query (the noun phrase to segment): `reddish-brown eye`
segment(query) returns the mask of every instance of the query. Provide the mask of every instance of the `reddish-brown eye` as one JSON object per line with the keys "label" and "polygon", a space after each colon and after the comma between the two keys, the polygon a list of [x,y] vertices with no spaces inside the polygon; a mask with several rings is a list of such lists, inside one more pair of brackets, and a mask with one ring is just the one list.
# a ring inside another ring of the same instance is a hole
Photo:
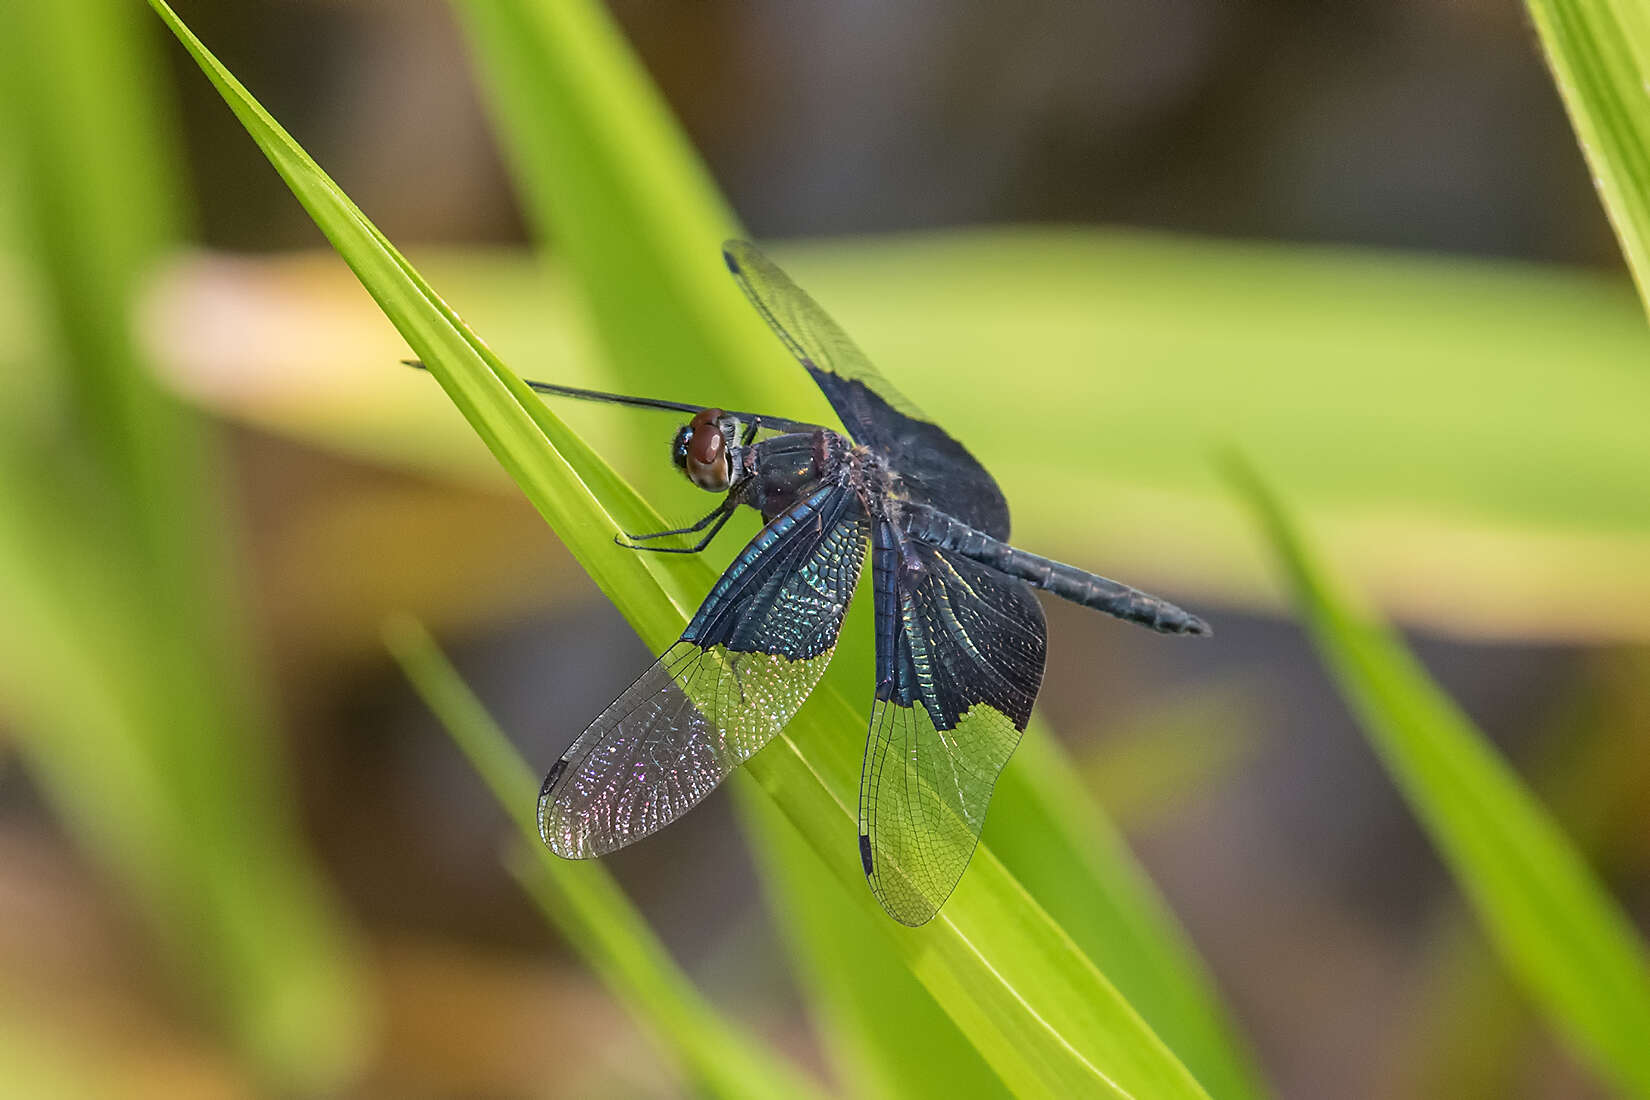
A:
{"label": "reddish-brown eye", "polygon": [[696,413],[691,422],[693,433],[689,448],[690,461],[708,466],[717,463],[722,457],[725,446],[725,440],[717,424],[717,419],[723,415],[721,409],[706,409]]}
{"label": "reddish-brown eye", "polygon": [[674,444],[673,457],[694,484],[703,489],[719,492],[726,490],[732,482],[732,462],[726,437],[718,421],[726,415],[719,409],[705,409],[695,414],[691,421],[681,429]]}
{"label": "reddish-brown eye", "polygon": [[689,454],[690,461],[703,465],[713,465],[721,458],[725,445],[725,441],[721,433],[713,426],[706,426],[696,430],[690,443]]}

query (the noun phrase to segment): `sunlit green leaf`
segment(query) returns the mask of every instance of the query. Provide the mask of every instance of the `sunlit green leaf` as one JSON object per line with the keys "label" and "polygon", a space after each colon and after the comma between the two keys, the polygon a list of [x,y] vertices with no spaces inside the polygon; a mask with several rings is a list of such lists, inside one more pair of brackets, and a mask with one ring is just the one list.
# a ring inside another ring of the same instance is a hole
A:
{"label": "sunlit green leaf", "polygon": [[1034,722],[999,782],[982,838],[1193,1072],[1213,1097],[1232,1098],[1259,1096],[1265,1091],[1188,937],[1107,816],[1084,788],[1078,766],[1041,723]]}
{"label": "sunlit green leaf", "polygon": [[[736,221],[606,10],[599,4],[551,0],[452,0],[474,46],[477,75],[485,89],[530,222],[572,280],[593,321],[605,359],[624,383],[687,381],[726,393],[770,349],[770,339],[730,280],[705,278],[725,238],[736,235]],[[773,386],[757,391],[772,398]]]}
{"label": "sunlit green leaf", "polygon": [[1335,589],[1276,498],[1248,465],[1234,458],[1231,477],[1257,518],[1295,595],[1303,621],[1364,732],[1456,878],[1507,966],[1557,1027],[1608,1078],[1635,1095],[1650,1096],[1650,964],[1632,926],[1543,807],[1389,629],[1351,604]]}
{"label": "sunlit green leaf", "polygon": [[[1552,715],[1536,724],[1545,736],[1526,769],[1533,787],[1576,847],[1608,881],[1631,876],[1643,841],[1642,812],[1650,786],[1650,744],[1640,737],[1646,702],[1642,688],[1650,668],[1650,652],[1629,650],[1598,654]],[[1415,1010],[1410,1012],[1392,1064],[1397,1094],[1495,1099],[1511,1094],[1552,1051],[1529,1040],[1539,1021],[1465,907],[1451,906],[1427,936],[1427,978]]]}
{"label": "sunlit green leaf", "polygon": [[1554,76],[1624,254],[1646,304],[1650,309],[1650,8],[1640,0],[1526,0]]}
{"label": "sunlit green leaf", "polygon": [[799,976],[848,1096],[910,1100],[1007,1095],[993,1073],[900,960],[874,915],[855,903],[771,802],[743,784],[734,784],[736,800],[763,875],[763,882],[798,964]]}

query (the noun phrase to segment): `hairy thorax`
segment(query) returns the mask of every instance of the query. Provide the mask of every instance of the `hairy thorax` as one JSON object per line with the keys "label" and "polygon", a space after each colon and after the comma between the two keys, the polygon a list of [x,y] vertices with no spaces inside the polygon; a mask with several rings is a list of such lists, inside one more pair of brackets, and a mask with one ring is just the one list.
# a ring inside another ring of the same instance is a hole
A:
{"label": "hairy thorax", "polygon": [[847,484],[857,492],[869,515],[887,514],[898,503],[893,490],[898,477],[888,467],[882,455],[864,446],[852,446],[846,454],[843,475]]}
{"label": "hairy thorax", "polygon": [[822,484],[841,484],[852,488],[872,515],[886,502],[893,503],[895,476],[879,453],[854,443],[836,431],[822,429],[775,436],[750,447],[746,457],[748,478],[742,489],[744,503],[754,508],[770,521]]}

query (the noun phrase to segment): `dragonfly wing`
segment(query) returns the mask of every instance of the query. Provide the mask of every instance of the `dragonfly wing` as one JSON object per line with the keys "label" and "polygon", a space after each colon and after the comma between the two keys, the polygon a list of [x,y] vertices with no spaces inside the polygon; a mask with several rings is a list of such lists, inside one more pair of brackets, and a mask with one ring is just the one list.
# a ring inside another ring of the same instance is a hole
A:
{"label": "dragonfly wing", "polygon": [[651,834],[693,807],[784,727],[816,685],[832,655],[864,555],[867,521],[856,493],[842,485],[819,488],[767,525],[723,574],[679,640],[575,741],[547,775],[539,800],[540,835],[554,852],[568,858],[586,858],[610,852]]}
{"label": "dragonfly wing", "polygon": [[723,247],[729,269],[756,309],[821,388],[853,439],[882,453],[904,482],[904,494],[948,513],[1005,542],[1010,534],[1007,502],[993,478],[967,450],[897,391],[827,313],[751,243],[730,240]]}
{"label": "dragonfly wing", "polygon": [[873,536],[878,686],[871,717],[860,791],[860,847],[865,873],[882,906],[901,923],[918,926],[932,918],[960,880],[976,846],[996,779],[1017,745],[1040,687],[1046,654],[1046,632],[1041,609],[1028,586],[934,547],[898,541],[890,526],[880,521]]}

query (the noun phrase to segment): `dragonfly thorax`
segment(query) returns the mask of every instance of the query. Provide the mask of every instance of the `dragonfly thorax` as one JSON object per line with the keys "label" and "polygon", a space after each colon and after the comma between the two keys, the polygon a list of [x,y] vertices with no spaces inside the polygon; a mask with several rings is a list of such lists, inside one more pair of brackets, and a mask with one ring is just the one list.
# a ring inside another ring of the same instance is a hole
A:
{"label": "dragonfly thorax", "polygon": [[808,495],[821,484],[841,481],[847,477],[847,458],[851,444],[838,433],[825,429],[781,434],[742,449],[739,456],[747,479],[740,487],[741,502],[754,508],[767,519],[772,519]]}

